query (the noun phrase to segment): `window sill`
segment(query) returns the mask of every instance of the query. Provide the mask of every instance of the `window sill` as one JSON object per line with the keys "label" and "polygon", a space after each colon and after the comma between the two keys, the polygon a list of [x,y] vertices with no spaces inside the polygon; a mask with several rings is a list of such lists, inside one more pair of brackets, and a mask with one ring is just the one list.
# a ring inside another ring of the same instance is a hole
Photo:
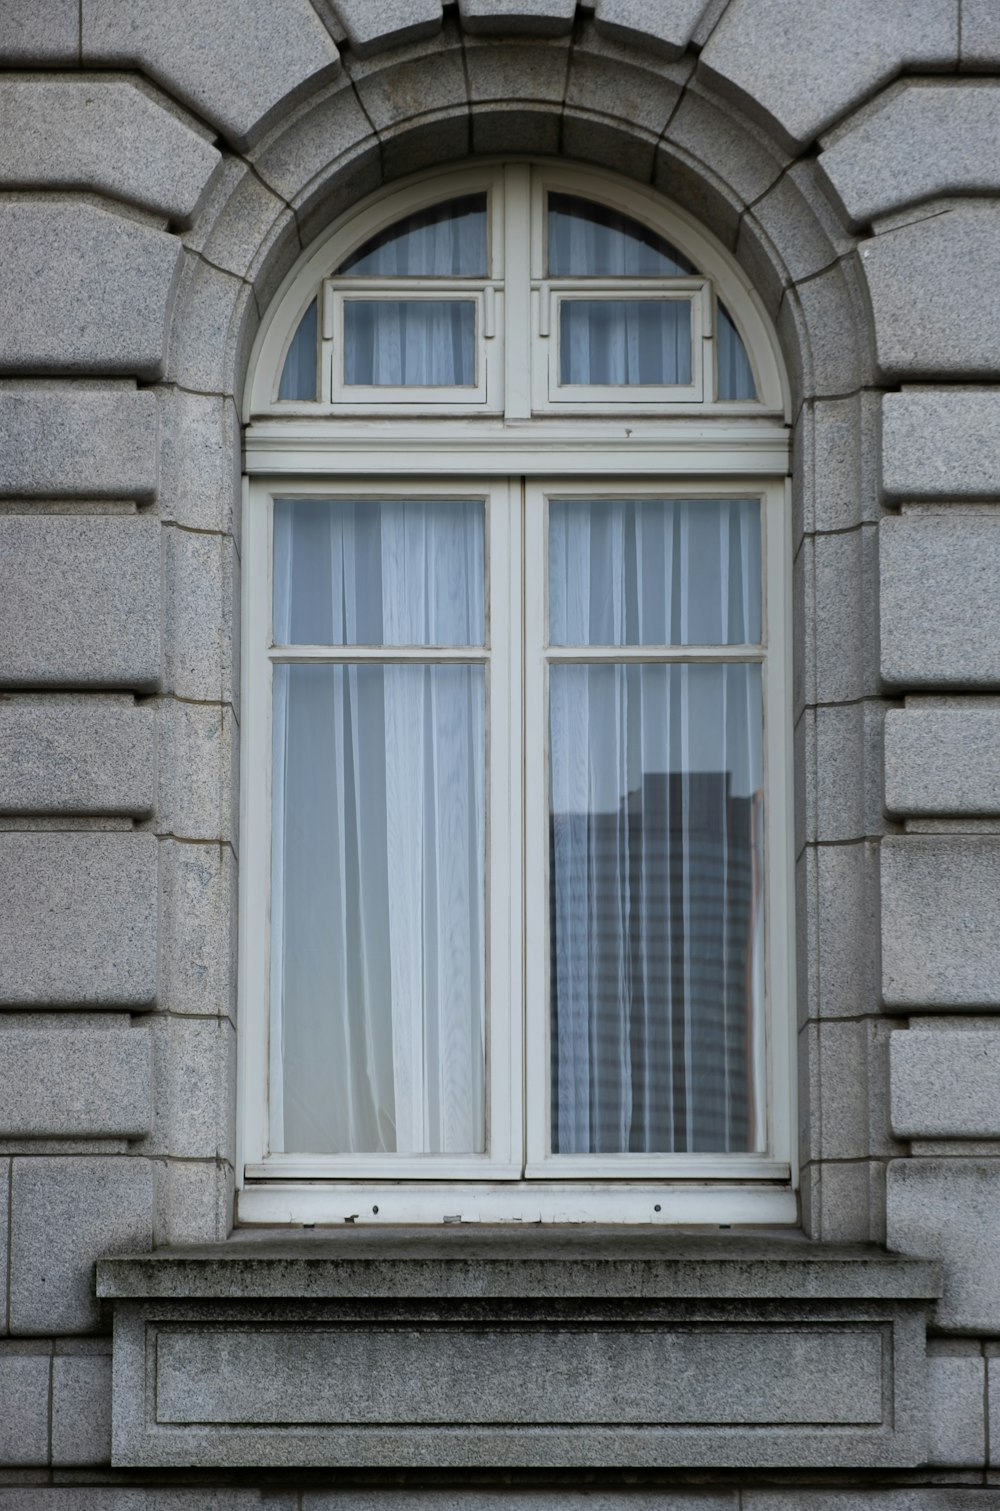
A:
{"label": "window sill", "polygon": [[464,1225],[442,1229],[338,1230],[326,1237],[260,1234],[209,1247],[106,1260],[98,1264],[98,1294],[115,1307],[113,1461],[118,1466],[596,1467],[609,1466],[904,1467],[924,1460],[926,1424],[920,1416],[926,1306],[941,1288],[937,1266],[864,1247],[822,1246],[791,1235],[695,1235],[650,1228],[525,1229]]}

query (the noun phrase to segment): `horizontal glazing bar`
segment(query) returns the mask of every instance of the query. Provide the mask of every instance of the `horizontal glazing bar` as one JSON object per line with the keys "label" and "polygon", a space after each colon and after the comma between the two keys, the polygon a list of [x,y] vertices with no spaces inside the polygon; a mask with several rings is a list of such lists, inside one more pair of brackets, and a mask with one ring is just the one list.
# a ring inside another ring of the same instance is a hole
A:
{"label": "horizontal glazing bar", "polygon": [[628,663],[672,662],[677,663],[695,662],[720,663],[762,662],[766,657],[766,647],[762,645],[704,647],[696,646],[560,646],[546,648],[545,657],[550,662],[587,663],[593,662]]}
{"label": "horizontal glazing bar", "polygon": [[413,647],[361,646],[354,645],[341,647],[320,646],[281,645],[269,647],[267,655],[274,664],[312,662],[338,664],[371,661],[388,664],[406,662],[428,662],[487,663],[490,658],[489,648],[480,647],[428,646],[422,645]]}

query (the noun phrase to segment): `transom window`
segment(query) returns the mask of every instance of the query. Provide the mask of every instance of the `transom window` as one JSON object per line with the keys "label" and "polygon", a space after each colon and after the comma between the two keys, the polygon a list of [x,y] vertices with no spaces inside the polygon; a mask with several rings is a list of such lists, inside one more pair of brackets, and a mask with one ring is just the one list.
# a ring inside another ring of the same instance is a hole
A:
{"label": "transom window", "polygon": [[308,1221],[515,1220],[792,1221],[789,1087],[787,453],[774,339],[729,258],[683,217],[607,177],[516,162],[417,182],[351,216],[290,278],[258,343],[247,451],[242,982],[243,1218]]}

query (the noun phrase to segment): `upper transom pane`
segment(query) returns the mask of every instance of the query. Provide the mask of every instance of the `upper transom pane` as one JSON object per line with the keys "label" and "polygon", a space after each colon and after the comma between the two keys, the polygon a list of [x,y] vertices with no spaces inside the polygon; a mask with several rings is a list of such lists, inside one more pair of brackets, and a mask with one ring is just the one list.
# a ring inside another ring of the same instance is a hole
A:
{"label": "upper transom pane", "polygon": [[553,277],[680,276],[695,275],[697,270],[676,248],[639,221],[605,206],[566,193],[550,192],[548,196],[548,274]]}
{"label": "upper transom pane", "polygon": [[336,273],[362,277],[487,277],[487,197],[485,193],[476,193],[441,202],[403,218],[371,238],[337,268]]}

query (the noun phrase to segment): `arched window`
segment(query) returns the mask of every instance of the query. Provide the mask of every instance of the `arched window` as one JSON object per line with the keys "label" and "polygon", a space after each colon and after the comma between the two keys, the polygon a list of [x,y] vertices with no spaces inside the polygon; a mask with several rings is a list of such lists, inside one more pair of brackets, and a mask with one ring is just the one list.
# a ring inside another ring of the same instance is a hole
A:
{"label": "arched window", "polygon": [[519,162],[424,178],[369,202],[338,225],[287,280],[258,338],[248,412],[244,646],[242,980],[243,1219],[793,1221],[790,1084],[789,557],[783,381],[773,334],[737,265],[685,215],[605,174]]}

